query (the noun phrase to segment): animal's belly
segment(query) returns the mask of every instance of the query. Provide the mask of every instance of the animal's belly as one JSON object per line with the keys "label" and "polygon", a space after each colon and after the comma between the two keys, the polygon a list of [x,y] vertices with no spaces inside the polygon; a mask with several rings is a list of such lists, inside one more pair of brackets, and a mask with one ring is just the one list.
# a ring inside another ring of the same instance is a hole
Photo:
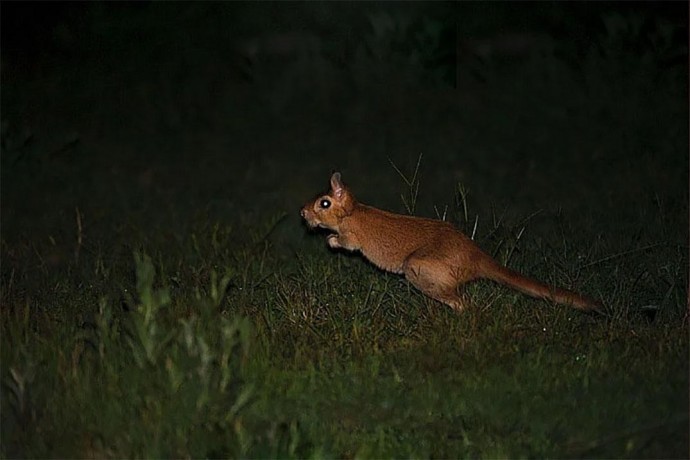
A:
{"label": "animal's belly", "polygon": [[402,267],[404,259],[388,252],[374,249],[362,248],[362,253],[366,259],[379,268],[386,271],[399,274],[403,273]]}

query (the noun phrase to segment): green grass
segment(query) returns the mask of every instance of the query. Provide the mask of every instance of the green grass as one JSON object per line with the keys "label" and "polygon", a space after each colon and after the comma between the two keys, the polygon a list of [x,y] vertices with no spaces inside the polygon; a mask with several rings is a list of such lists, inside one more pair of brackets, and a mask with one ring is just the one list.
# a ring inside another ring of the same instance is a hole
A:
{"label": "green grass", "polygon": [[[688,52],[670,18],[607,6],[589,13],[579,6],[532,6],[533,15],[518,14],[509,7],[422,5],[382,8],[339,5],[332,11],[311,3],[292,8],[239,4],[154,6],[142,8],[85,7],[57,24],[51,54],[38,56],[37,70],[3,54],[2,211],[0,321],[0,453],[1,457],[122,458],[145,457],[344,458],[687,458],[688,448],[688,147],[687,66],[673,63]],[[607,314],[587,315],[483,282],[469,288],[474,307],[460,314],[424,297],[398,276],[380,272],[357,256],[327,250],[324,235],[308,232],[297,216],[299,207],[322,189],[335,168],[365,203],[401,212],[447,217],[502,262],[539,279],[601,298]],[[529,31],[547,25],[569,31],[562,12],[585,18],[591,42],[554,37],[554,50],[516,57],[464,58],[455,78],[443,59],[449,23],[471,38],[503,29],[507,22]],[[323,49],[306,64],[283,58],[264,61],[248,83],[236,69],[232,49],[237,36],[292,29],[306,23],[323,33]]]}
{"label": "green grass", "polygon": [[421,297],[396,277],[384,275],[343,256],[309,257],[300,261],[296,273],[287,273],[276,267],[253,274],[245,278],[239,268],[222,269],[223,276],[207,265],[190,269],[202,278],[194,283],[190,274],[174,276],[188,288],[160,288],[149,258],[137,258],[137,286],[126,288],[134,300],[123,310],[115,299],[93,298],[93,306],[70,303],[90,316],[59,324],[70,314],[42,311],[28,302],[3,312],[4,407],[10,411],[3,425],[5,455],[128,456],[206,456],[259,457],[294,456],[433,457],[600,456],[650,457],[680,454],[688,441],[679,435],[687,422],[686,366],[687,340],[682,317],[673,316],[651,322],[643,318],[597,318],[515,297],[510,293],[477,292],[478,299],[494,298],[491,308],[476,307],[460,316]]}

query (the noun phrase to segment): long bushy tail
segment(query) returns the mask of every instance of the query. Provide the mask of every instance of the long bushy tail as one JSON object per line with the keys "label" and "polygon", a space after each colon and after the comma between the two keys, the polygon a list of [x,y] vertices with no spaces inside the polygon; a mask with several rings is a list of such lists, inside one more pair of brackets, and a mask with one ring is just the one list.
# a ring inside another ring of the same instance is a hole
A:
{"label": "long bushy tail", "polygon": [[527,295],[537,298],[544,299],[585,311],[601,311],[603,307],[601,303],[595,300],[566,289],[552,287],[522,275],[512,270],[500,265],[492,259],[491,264],[485,267],[485,277],[494,281],[515,289]]}

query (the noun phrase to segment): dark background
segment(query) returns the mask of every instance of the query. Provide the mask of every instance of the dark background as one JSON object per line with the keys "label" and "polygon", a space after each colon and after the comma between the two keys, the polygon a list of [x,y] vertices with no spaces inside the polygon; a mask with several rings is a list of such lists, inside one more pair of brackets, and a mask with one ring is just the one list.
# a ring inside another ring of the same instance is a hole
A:
{"label": "dark background", "polygon": [[[401,196],[409,191],[390,163],[410,174],[422,154],[417,214],[433,216],[454,208],[457,183],[470,190],[469,202],[483,232],[489,232],[492,213],[518,221],[536,212],[544,212],[530,223],[530,231],[547,238],[551,216],[568,216],[568,236],[576,246],[602,236],[616,253],[634,246],[634,241],[610,237],[619,232],[682,243],[687,237],[687,4],[683,2],[395,3],[111,3],[3,2],[2,7],[2,224],[4,246],[18,261],[32,252],[15,248],[33,245],[52,247],[55,268],[66,262],[58,247],[70,254],[79,213],[85,246],[126,247],[164,235],[173,240],[185,238],[199,221],[251,224],[287,215],[275,233],[276,247],[290,253],[306,237],[296,212],[302,203],[326,186],[329,174],[337,168],[364,202],[403,212]],[[673,219],[671,235],[656,236],[656,218]],[[650,217],[651,210],[662,208],[663,216]]]}

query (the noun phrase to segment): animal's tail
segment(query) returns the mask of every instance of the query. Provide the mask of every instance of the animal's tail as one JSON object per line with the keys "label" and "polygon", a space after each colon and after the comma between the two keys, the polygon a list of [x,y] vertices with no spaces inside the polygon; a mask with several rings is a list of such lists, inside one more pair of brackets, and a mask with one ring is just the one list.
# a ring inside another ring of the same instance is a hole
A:
{"label": "animal's tail", "polygon": [[603,305],[598,301],[568,290],[549,286],[520,274],[499,264],[492,260],[490,266],[485,267],[485,277],[494,281],[515,289],[527,295],[548,300],[584,311],[602,311]]}

